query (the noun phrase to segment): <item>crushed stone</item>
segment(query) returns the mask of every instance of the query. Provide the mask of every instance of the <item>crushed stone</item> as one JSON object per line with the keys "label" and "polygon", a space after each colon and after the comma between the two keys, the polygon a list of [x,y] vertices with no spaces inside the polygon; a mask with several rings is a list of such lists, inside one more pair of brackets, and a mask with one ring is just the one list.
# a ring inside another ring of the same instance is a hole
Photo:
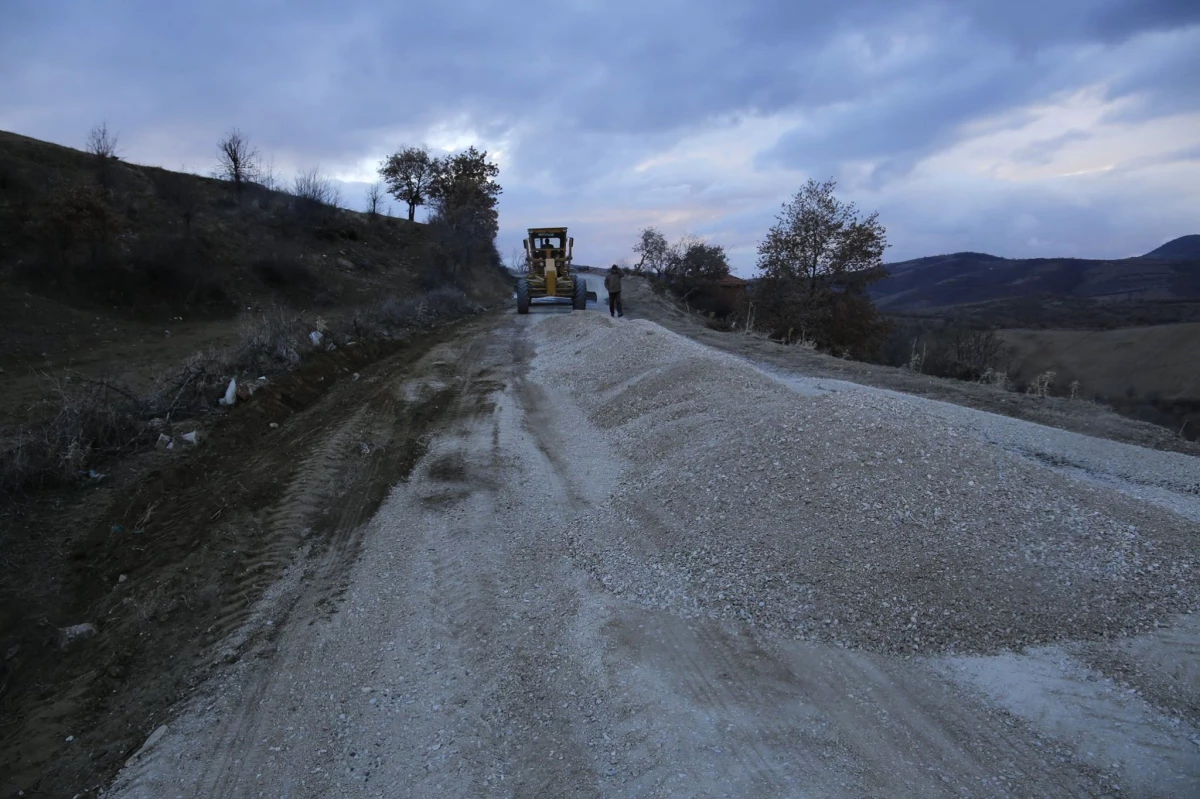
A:
{"label": "crushed stone", "polygon": [[[1179,512],[1054,468],[1055,436],[1040,436],[1031,460],[1011,438],[989,432],[990,414],[925,407],[928,400],[874,391],[797,392],[740,358],[708,348],[645,320],[611,320],[596,313],[548,317],[535,327],[537,379],[571,395],[628,465],[622,484],[594,518],[579,519],[565,534],[572,556],[612,593],[681,613],[733,618],[779,634],[893,653],[991,652],[1067,639],[1100,639],[1144,632],[1171,615],[1197,608],[1197,524]],[[1155,459],[1138,451],[1129,468],[1144,486],[1177,486],[1180,455],[1169,453],[1155,476]],[[1126,457],[1137,448],[1083,436],[1089,461]],[[1077,464],[1079,453],[1063,451],[1062,463]]]}

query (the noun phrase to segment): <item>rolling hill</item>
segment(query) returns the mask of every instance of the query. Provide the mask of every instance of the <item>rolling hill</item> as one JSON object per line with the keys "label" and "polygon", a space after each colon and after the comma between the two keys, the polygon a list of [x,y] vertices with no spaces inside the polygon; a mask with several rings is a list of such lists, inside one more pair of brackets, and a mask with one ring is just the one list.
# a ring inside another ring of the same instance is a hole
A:
{"label": "rolling hill", "polygon": [[980,253],[966,252],[921,258],[887,265],[889,277],[871,286],[871,296],[882,312],[892,314],[940,315],[960,311],[969,315],[1010,314],[1021,308],[1027,317],[1030,311],[1044,306],[1056,316],[1138,313],[1150,306],[1164,306],[1174,309],[1164,313],[1161,307],[1145,322],[1185,321],[1200,308],[1200,236],[1184,236],[1141,257],[1109,260],[1092,260],[1068,258],[1011,259]]}
{"label": "rolling hill", "polygon": [[1200,259],[1200,235],[1186,235],[1166,243],[1143,256],[1144,259]]}

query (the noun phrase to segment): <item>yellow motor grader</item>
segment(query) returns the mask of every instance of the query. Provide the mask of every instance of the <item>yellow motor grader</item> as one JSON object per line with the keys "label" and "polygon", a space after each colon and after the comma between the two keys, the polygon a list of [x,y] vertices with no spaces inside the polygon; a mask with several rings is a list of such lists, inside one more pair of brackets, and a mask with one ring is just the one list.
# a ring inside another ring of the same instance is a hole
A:
{"label": "yellow motor grader", "polygon": [[573,238],[568,238],[566,227],[528,228],[528,237],[523,242],[526,255],[525,263],[526,273],[518,279],[516,288],[517,310],[518,314],[528,314],[532,301],[537,300],[571,304],[573,310],[585,310],[587,301],[586,281],[581,274],[572,268]]}

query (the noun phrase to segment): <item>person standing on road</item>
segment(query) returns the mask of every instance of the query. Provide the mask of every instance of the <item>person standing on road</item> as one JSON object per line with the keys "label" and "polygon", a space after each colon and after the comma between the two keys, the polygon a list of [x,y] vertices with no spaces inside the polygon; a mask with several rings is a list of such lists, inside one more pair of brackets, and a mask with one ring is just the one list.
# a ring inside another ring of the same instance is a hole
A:
{"label": "person standing on road", "polygon": [[616,264],[613,264],[608,275],[606,275],[604,284],[609,296],[609,302],[610,316],[618,316],[623,317],[623,312],[621,300],[621,289],[622,273]]}

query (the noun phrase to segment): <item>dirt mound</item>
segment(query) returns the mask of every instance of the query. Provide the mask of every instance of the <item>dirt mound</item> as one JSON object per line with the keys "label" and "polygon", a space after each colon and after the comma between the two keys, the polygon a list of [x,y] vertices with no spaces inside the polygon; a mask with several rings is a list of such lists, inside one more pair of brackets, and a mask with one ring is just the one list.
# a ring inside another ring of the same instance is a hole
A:
{"label": "dirt mound", "polygon": [[546,319],[539,330],[551,341],[571,340],[572,346],[542,347],[533,368],[541,378],[571,394],[631,463],[630,476],[598,527],[591,519],[571,532],[574,551],[612,591],[680,611],[734,616],[774,631],[890,652],[987,651],[1065,638],[1097,638],[1139,631],[1197,603],[1194,525],[1177,515],[1074,480],[993,446],[919,407],[919,401],[866,391],[804,397],[736,358],[711,350],[650,323],[580,315]]}

